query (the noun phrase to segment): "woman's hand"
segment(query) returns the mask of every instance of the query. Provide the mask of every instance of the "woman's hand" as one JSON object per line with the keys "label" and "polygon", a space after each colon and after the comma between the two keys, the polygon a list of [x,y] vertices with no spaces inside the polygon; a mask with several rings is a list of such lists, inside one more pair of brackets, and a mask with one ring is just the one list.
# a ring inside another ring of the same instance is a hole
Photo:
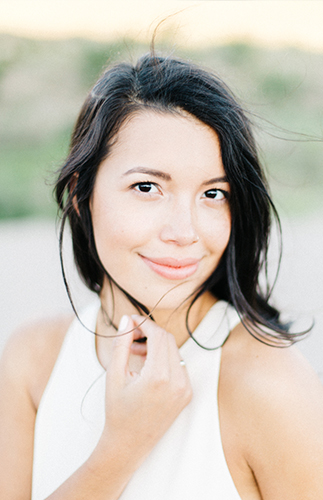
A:
{"label": "woman's hand", "polygon": [[[97,500],[117,500],[136,470],[190,400],[192,394],[186,368],[180,364],[179,352],[173,336],[148,319],[138,316],[128,318],[127,323],[114,341],[106,376],[106,421],[103,433],[97,446],[87,461],[46,500],[85,500],[89,498]],[[136,327],[140,328],[142,335],[147,336],[147,356],[140,373],[134,373],[129,370],[130,351]]]}
{"label": "woman's hand", "polygon": [[[141,461],[152,449],[183,409],[191,401],[192,393],[186,368],[180,364],[180,355],[174,337],[149,319],[139,316],[123,317],[119,335],[115,338],[110,362],[107,370],[106,389],[106,422],[103,438],[115,442],[129,450],[131,457],[136,457]],[[147,356],[140,373],[131,372],[129,368],[130,349],[132,344],[136,327],[140,328],[141,332],[147,339]]]}

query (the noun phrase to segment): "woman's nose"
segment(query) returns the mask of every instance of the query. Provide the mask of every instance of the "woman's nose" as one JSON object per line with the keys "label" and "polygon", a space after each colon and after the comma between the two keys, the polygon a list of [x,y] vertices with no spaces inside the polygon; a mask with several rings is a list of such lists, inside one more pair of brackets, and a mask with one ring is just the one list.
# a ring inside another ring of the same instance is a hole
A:
{"label": "woman's nose", "polygon": [[170,212],[167,219],[160,232],[160,237],[163,242],[168,242],[176,244],[180,246],[186,246],[197,242],[199,238],[193,219],[192,208],[184,204],[180,205],[176,204]]}

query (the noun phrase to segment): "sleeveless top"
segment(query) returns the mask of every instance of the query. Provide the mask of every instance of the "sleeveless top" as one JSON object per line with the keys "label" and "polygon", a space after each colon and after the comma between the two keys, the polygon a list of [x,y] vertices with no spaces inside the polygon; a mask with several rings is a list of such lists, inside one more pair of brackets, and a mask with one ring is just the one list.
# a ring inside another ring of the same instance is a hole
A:
{"label": "sleeveless top", "polygon": [[[218,301],[208,312],[196,329],[193,335],[203,346],[220,348],[213,350],[202,349],[190,337],[180,349],[180,355],[185,361],[193,391],[193,397],[133,476],[121,495],[119,500],[195,500],[199,498],[206,500],[241,500],[229,472],[222,446],[219,422],[217,395],[222,344],[230,332],[240,321],[235,309],[225,301]],[[44,500],[51,494],[87,460],[97,445],[103,430],[105,415],[105,371],[99,363],[96,353],[94,333],[99,305],[97,301],[80,316],[85,327],[76,319],[67,333],[51,376],[40,403],[35,425],[32,500]]]}

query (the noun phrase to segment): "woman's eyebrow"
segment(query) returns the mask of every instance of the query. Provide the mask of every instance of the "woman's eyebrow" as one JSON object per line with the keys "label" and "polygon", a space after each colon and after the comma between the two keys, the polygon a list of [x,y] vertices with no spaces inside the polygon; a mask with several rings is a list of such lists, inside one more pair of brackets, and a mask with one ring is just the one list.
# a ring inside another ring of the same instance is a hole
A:
{"label": "woman's eyebrow", "polygon": [[[144,167],[135,167],[125,172],[123,175],[124,176],[135,173],[141,173],[161,178],[167,181],[171,181],[172,180],[171,175],[162,171],[157,170],[153,169],[148,169]],[[228,179],[226,175],[221,177],[216,177],[202,183],[202,186],[207,186],[216,183],[228,183]]]}
{"label": "woman's eyebrow", "polygon": [[164,172],[158,170],[152,169],[148,169],[144,167],[135,167],[122,174],[125,176],[134,173],[141,173],[161,178],[167,181],[171,181],[172,179],[170,175]]}
{"label": "woman's eyebrow", "polygon": [[204,186],[210,185],[216,183],[228,183],[228,179],[227,176],[223,176],[221,177],[217,177],[204,182],[201,184]]}

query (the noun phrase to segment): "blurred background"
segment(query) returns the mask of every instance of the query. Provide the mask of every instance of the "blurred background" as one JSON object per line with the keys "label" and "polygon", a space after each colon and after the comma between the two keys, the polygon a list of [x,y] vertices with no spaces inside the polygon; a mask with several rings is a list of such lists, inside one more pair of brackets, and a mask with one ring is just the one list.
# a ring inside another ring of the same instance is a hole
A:
{"label": "blurred background", "polygon": [[[58,254],[56,209],[52,194],[55,173],[64,160],[72,127],[87,92],[107,65],[122,60],[132,61],[148,50],[154,29],[159,25],[155,42],[157,50],[191,60],[211,69],[224,79],[250,114],[261,149],[261,153],[275,202],[282,221],[284,254],[273,300],[287,315],[300,319],[299,328],[303,328],[315,318],[315,325],[309,338],[299,345],[323,380],[323,195],[323,1],[206,1],[154,0],[150,1],[90,0],[0,0],[0,302],[1,318],[0,351],[11,330],[24,321],[70,310],[60,274]],[[90,295],[80,283],[73,269],[70,248],[67,240],[66,255],[68,274],[76,304],[80,308],[90,299]],[[274,234],[270,257],[271,275],[277,264],[277,246]]]}

